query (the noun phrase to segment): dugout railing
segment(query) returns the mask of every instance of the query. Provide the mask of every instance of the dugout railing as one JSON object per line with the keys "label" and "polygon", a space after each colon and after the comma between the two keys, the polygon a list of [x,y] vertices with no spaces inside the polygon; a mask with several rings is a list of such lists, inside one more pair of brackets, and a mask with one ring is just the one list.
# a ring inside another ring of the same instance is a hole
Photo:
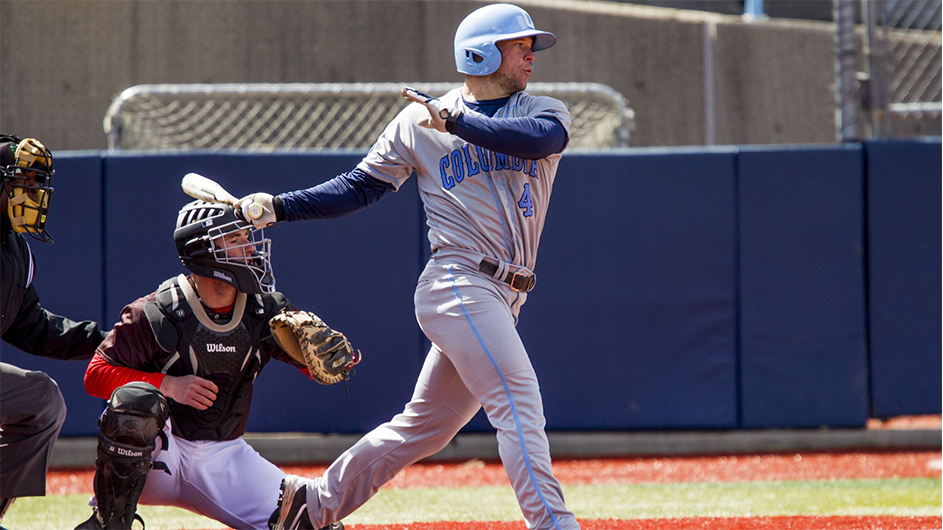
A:
{"label": "dugout railing", "polygon": [[[110,150],[178,151],[183,150],[237,150],[267,152],[288,149],[348,150],[368,150],[384,128],[407,103],[398,93],[404,84],[434,95],[440,95],[460,85],[452,83],[330,83],[326,84],[157,84],[131,86],[113,100],[104,120]],[[634,115],[625,98],[611,87],[596,83],[530,83],[526,92],[535,95],[547,95],[560,99],[568,106],[573,120],[569,146],[572,151],[628,147]]]}

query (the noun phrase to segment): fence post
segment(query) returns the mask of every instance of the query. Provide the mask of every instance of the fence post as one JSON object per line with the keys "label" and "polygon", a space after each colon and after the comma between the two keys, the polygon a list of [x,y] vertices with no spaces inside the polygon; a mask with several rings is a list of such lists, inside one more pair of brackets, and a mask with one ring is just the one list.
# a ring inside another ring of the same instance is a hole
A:
{"label": "fence post", "polygon": [[836,121],[840,141],[845,142],[859,141],[858,120],[858,99],[856,77],[856,52],[854,31],[855,17],[854,0],[833,0],[833,12],[836,25],[836,32],[835,43],[836,47],[837,99],[839,104],[836,114]]}
{"label": "fence post", "polygon": [[704,95],[705,117],[705,145],[716,145],[716,108],[714,53],[714,42],[716,39],[716,23],[707,20],[703,25]]}

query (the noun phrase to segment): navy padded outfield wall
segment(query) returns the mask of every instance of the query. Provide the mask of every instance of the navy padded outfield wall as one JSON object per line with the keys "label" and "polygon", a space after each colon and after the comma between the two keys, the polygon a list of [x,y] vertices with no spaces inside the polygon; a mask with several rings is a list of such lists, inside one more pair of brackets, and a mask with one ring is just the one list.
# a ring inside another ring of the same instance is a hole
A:
{"label": "navy padded outfield wall", "polygon": [[719,149],[708,152],[637,150],[631,156],[569,155],[560,163],[546,224],[539,246],[536,287],[521,311],[519,331],[539,377],[549,429],[606,429],[727,428],[736,427],[735,328],[735,149]]}
{"label": "navy padded outfield wall", "polygon": [[[565,155],[560,167],[539,252],[537,285],[522,310],[518,327],[541,381],[549,430],[708,429],[784,427],[863,426],[870,410],[877,416],[940,412],[940,289],[940,140],[807,148],[633,149],[617,153]],[[348,335],[365,356],[346,396],[341,385],[323,387],[278,361],[267,366],[257,382],[248,429],[259,432],[365,432],[403,410],[428,348],[414,319],[414,285],[428,254],[423,214],[414,179],[361,213],[340,219],[281,224],[269,229],[278,288],[301,309],[311,310]],[[178,187],[183,173],[194,171],[218,180],[236,196],[259,190],[278,192],[310,186],[354,167],[361,154],[136,154],[56,153],[56,178],[49,227],[57,242],[32,244],[38,263],[36,285],[47,309],[76,318],[93,318],[110,328],[124,305],[154,290],[166,278],[183,272],[171,239],[177,210],[190,199]],[[59,383],[70,409],[62,435],[93,435],[104,402],[83,392],[84,362],[47,361],[2,345],[2,361],[49,372]],[[479,416],[467,430],[491,431],[486,420]]]}
{"label": "navy padded outfield wall", "polygon": [[[102,161],[99,154],[56,152],[54,158],[53,192],[46,228],[55,239],[54,243],[44,243],[27,238],[36,260],[34,284],[44,308],[51,312],[77,320],[92,320],[103,323],[103,296],[101,219]],[[83,378],[88,361],[59,361],[26,354],[4,342],[0,342],[0,360],[27,370],[40,370],[51,376],[58,384],[67,406],[67,416],[61,432],[72,435],[90,435],[98,432],[97,420],[103,409],[105,401],[90,396],[85,392]],[[111,322],[102,326],[106,330],[111,328]]]}
{"label": "navy padded outfield wall", "polygon": [[864,294],[862,154],[860,146],[782,150],[742,149],[738,157],[740,218],[740,338],[742,427],[802,426],[862,426],[868,418],[867,372]]}
{"label": "navy padded outfield wall", "polygon": [[867,159],[869,288],[873,413],[876,417],[941,412],[941,314],[941,143],[937,140],[925,142],[868,142],[865,147]]}

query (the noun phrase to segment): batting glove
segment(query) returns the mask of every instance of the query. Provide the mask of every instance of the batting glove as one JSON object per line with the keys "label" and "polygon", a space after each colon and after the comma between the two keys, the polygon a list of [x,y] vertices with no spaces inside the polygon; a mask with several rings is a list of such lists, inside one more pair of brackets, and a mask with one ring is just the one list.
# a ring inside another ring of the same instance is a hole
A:
{"label": "batting glove", "polygon": [[417,124],[423,127],[435,129],[444,133],[453,133],[455,128],[455,124],[462,111],[449,109],[437,98],[436,98],[410,87],[404,86],[401,91],[401,95],[407,100],[421,104],[425,106],[429,112],[430,117],[417,120]]}
{"label": "batting glove", "polygon": [[251,224],[256,228],[264,228],[272,226],[278,221],[273,202],[274,198],[270,193],[258,192],[245,196],[237,201],[233,206],[240,212],[243,219]]}

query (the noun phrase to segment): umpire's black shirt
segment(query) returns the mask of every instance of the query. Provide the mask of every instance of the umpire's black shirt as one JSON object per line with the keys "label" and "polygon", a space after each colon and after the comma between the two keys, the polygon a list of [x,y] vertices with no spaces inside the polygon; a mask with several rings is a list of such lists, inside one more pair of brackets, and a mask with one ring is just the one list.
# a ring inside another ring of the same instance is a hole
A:
{"label": "umpire's black shirt", "polygon": [[59,359],[90,359],[105,335],[93,321],[78,322],[51,313],[42,308],[38,295],[31,281],[34,268],[30,251],[24,235],[12,231],[8,220],[1,214],[0,237],[2,244],[2,266],[0,270],[2,281],[0,288],[0,307],[2,311],[0,318],[0,339],[24,351],[35,355]]}

